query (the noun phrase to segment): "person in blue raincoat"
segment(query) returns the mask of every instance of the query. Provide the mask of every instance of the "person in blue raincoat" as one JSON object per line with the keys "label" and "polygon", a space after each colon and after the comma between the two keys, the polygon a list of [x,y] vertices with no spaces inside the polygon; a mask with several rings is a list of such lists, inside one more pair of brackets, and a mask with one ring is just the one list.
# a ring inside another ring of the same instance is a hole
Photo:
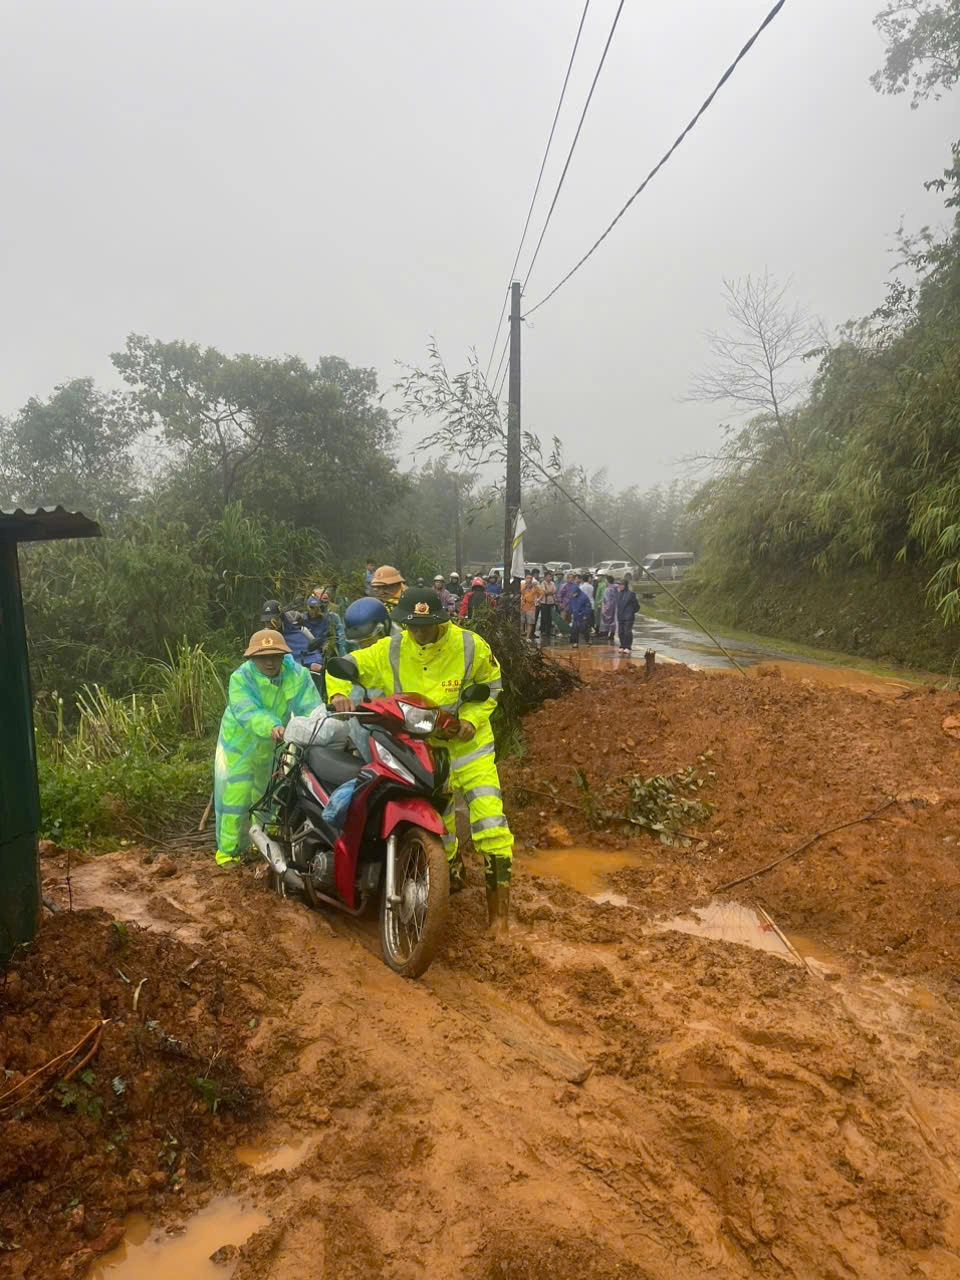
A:
{"label": "person in blue raincoat", "polygon": [[223,713],[216,753],[214,787],[217,843],[216,862],[223,866],[237,865],[249,842],[250,807],[263,795],[269,782],[275,744],[282,739],[284,728],[292,716],[306,716],[320,704],[320,698],[309,671],[296,663],[281,633],[272,627],[254,633],[244,654],[245,662],[231,675],[227,707]]}
{"label": "person in blue raincoat", "polygon": [[593,605],[588,595],[584,593],[579,584],[575,582],[572,589],[567,595],[567,609],[570,615],[571,627],[571,645],[579,647],[581,640],[588,645],[590,641],[590,634],[593,617]]}

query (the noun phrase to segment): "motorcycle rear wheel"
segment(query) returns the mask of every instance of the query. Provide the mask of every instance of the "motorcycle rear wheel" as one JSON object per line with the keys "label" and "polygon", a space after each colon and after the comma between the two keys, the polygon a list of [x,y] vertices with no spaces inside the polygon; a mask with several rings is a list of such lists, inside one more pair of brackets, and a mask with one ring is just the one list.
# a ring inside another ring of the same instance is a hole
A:
{"label": "motorcycle rear wheel", "polygon": [[435,957],[446,921],[449,891],[449,875],[446,856],[442,843],[436,835],[418,826],[410,826],[400,837],[397,845],[395,886],[399,904],[391,906],[384,891],[381,900],[380,934],[383,957],[386,964],[401,976],[415,978],[422,975]]}

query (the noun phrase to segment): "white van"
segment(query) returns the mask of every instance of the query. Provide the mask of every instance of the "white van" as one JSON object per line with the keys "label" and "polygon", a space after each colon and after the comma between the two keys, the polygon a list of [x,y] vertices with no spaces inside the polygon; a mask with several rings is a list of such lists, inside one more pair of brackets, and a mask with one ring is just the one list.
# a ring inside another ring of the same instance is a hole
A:
{"label": "white van", "polygon": [[695,564],[695,557],[693,553],[685,552],[667,552],[647,555],[644,560],[643,567],[659,579],[668,580],[675,580],[682,577]]}
{"label": "white van", "polygon": [[564,575],[572,570],[571,562],[564,562],[559,561],[555,562],[546,562],[544,568],[552,572],[555,578],[559,575]]}

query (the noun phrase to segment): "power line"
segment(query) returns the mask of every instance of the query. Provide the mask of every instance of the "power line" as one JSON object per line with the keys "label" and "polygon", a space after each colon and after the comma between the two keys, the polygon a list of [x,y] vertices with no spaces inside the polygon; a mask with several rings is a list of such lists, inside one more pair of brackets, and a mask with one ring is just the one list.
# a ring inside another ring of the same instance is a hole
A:
{"label": "power line", "polygon": [[736,58],[726,70],[713,90],[690,122],[665,154],[623,206],[609,225],[583,256],[550,292],[524,314],[531,315],[554,296],[558,291],[589,259],[611,232],[637,198],[669,160],[712,104],[718,93],[750,51],[762,33],[774,20],[786,4],[786,0],[778,0],[757,29],[740,51]]}
{"label": "power line", "polygon": [[505,314],[510,291],[510,284],[515,277],[516,270],[530,223],[534,207],[539,191],[563,102],[584,24],[591,0],[585,0],[573,47],[568,64],[540,168],[511,271],[485,376],[488,378],[495,353]]}
{"label": "power line", "polygon": [[585,119],[623,8],[625,0],[620,1],[583,109],[577,129],[569,150],[566,160],[535,250],[525,276],[525,282],[528,281],[534,267],[576,147]]}
{"label": "power line", "polygon": [[[495,398],[498,402],[502,388],[504,379],[506,378],[508,367],[504,368],[504,363],[509,346],[509,332],[505,338],[496,372],[493,380],[496,384],[498,377],[500,381],[495,394]],[[503,369],[503,377],[500,377],[501,369]]]}

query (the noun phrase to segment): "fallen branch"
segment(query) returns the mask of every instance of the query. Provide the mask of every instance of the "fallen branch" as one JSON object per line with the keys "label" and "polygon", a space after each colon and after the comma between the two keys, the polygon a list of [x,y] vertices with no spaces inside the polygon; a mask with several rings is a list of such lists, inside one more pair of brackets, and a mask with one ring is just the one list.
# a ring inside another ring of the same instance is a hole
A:
{"label": "fallen branch", "polygon": [[[62,1078],[67,1081],[91,1059],[99,1047],[107,1019],[97,1023],[71,1048],[50,1060],[0,1095],[0,1113],[14,1106],[21,1107],[33,1096],[42,1091],[49,1081],[45,1079],[51,1071],[68,1061],[92,1041],[88,1050],[80,1060]],[[25,1088],[33,1082],[33,1087],[24,1092]]]}
{"label": "fallen branch", "polygon": [[134,834],[147,844],[159,846],[166,849],[174,849],[175,846],[164,840],[149,833],[137,822],[130,817],[125,820],[132,830]]}
{"label": "fallen branch", "polygon": [[582,805],[561,798],[544,791],[532,788],[521,782],[507,782],[506,787],[548,800],[552,803],[570,808],[583,813]]}
{"label": "fallen branch", "polygon": [[821,838],[847,828],[872,820],[888,808],[897,803],[896,798],[889,798],[883,805],[864,815],[816,833],[797,848],[760,868],[716,887],[712,892],[721,893],[762,875],[804,852]]}
{"label": "fallen branch", "polygon": [[66,1072],[61,1078],[64,1082],[69,1080],[83,1068],[87,1065],[99,1049],[102,1039],[103,1031],[106,1021],[105,1021],[97,1028],[93,1043],[85,1055]]}

